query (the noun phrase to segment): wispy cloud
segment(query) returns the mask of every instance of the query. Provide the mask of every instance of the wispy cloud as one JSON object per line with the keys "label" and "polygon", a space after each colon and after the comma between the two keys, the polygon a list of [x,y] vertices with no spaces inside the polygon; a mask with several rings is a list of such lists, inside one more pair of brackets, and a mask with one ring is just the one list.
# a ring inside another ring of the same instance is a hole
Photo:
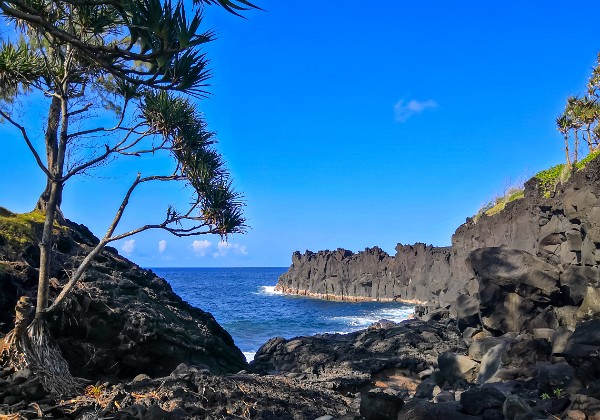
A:
{"label": "wispy cloud", "polygon": [[121,250],[127,255],[129,255],[134,251],[135,247],[135,239],[129,239],[131,240],[126,240],[121,246]]}
{"label": "wispy cloud", "polygon": [[192,246],[194,253],[198,256],[205,256],[207,251],[211,246],[212,245],[210,241],[206,240],[195,240],[192,242]]}
{"label": "wispy cloud", "polygon": [[400,99],[394,106],[394,114],[396,122],[404,122],[413,116],[419,114],[428,109],[436,108],[438,106],[437,102],[431,99],[423,101],[415,100],[405,101],[404,99]]}
{"label": "wispy cloud", "polygon": [[244,245],[235,244],[223,241],[220,241],[217,245],[217,251],[213,255],[214,258],[226,257],[230,252],[236,255],[248,255],[247,247]]}
{"label": "wispy cloud", "polygon": [[167,248],[167,241],[165,240],[160,240],[158,243],[158,249],[159,253],[164,253]]}

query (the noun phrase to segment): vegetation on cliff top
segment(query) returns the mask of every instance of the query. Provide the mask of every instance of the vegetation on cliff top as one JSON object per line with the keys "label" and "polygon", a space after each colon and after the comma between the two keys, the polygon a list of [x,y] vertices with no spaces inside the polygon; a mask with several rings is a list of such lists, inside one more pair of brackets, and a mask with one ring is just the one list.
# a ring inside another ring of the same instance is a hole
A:
{"label": "vegetation on cliff top", "polygon": [[[538,181],[544,196],[549,197],[559,184],[568,180],[572,172],[583,169],[588,163],[600,155],[600,52],[597,58],[597,62],[588,81],[586,94],[581,97],[577,96],[568,97],[565,110],[556,120],[557,130],[564,134],[566,162],[541,171],[534,176]],[[521,186],[508,189],[501,197],[496,198],[483,206],[473,218],[475,223],[483,215],[492,216],[501,212],[505,208],[506,204],[524,197],[524,190]],[[588,155],[579,161],[580,154],[585,153],[581,150],[580,136],[587,146]],[[573,133],[573,147],[570,147],[570,138]]]}
{"label": "vegetation on cliff top", "polygon": [[[597,58],[597,64],[593,69],[588,81],[585,94],[581,96],[571,96],[567,99],[567,103],[564,112],[556,118],[556,125],[557,129],[563,135],[565,144],[564,148],[566,159],[566,166],[569,168],[579,163],[579,157],[581,145],[579,140],[586,145],[588,153],[592,154],[600,145],[600,52]],[[570,148],[570,143],[571,131],[573,134],[573,146]]]}
{"label": "vegetation on cliff top", "polygon": [[22,214],[13,213],[0,206],[0,244],[11,245],[11,243],[18,245],[22,245],[26,243],[33,243],[40,239],[36,234],[36,230],[39,231],[44,222],[45,216],[42,212],[38,211]]}
{"label": "vegetation on cliff top", "polygon": [[538,181],[545,197],[549,197],[559,184],[568,180],[572,172],[582,170],[590,162],[600,156],[600,149],[596,149],[590,153],[583,159],[577,162],[571,167],[566,164],[559,164],[548,169],[541,171],[534,176]]}

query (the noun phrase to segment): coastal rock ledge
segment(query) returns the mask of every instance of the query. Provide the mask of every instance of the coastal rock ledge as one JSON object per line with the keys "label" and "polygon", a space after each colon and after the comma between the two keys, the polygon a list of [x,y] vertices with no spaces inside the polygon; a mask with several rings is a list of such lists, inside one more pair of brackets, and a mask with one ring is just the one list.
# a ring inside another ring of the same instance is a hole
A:
{"label": "coastal rock ledge", "polygon": [[[400,301],[412,303],[427,303],[430,307],[449,309],[451,316],[459,319],[478,318],[480,284],[491,282],[504,289],[510,301],[515,293],[496,279],[485,279],[487,266],[497,264],[498,254],[507,255],[533,269],[548,263],[554,267],[553,280],[560,280],[559,289],[552,296],[553,303],[559,306],[567,304],[579,306],[588,293],[587,287],[595,285],[600,263],[600,158],[589,161],[584,169],[573,172],[569,180],[549,192],[536,177],[525,183],[524,198],[507,203],[504,209],[495,215],[470,218],[454,232],[450,247],[437,247],[420,243],[409,245],[397,244],[395,256],[391,256],[376,246],[357,253],[342,249],[293,254],[291,267],[279,279],[275,289],[284,293],[334,300],[355,301]],[[530,285],[515,291],[523,298],[528,298],[526,290]],[[519,272],[514,272],[514,280],[518,282]],[[560,293],[563,302],[555,302]],[[431,313],[433,308],[424,308]],[[500,247],[503,251],[493,250]]]}
{"label": "coastal rock ledge", "polygon": [[[238,372],[247,366],[243,353],[236,347],[230,334],[219,325],[212,315],[190,305],[174,293],[170,285],[151,271],[143,269],[118,254],[116,249],[108,247],[94,261],[83,279],[49,320],[52,334],[75,375],[83,378],[130,379],[141,373],[154,377],[169,375],[180,363],[201,366],[217,374]],[[35,300],[37,282],[39,254],[38,244],[42,221],[36,213],[16,215],[0,207],[0,334],[6,334],[13,326],[15,305],[20,296],[28,296]],[[99,240],[84,226],[66,220],[65,225],[55,228],[56,247],[51,268],[51,300],[68,280],[70,272]]]}

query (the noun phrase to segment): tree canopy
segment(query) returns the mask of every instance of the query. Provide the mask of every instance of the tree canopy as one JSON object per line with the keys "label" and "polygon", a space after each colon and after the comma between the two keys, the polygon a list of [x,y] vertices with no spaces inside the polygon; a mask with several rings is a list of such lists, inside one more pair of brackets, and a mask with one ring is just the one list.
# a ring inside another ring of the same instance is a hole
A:
{"label": "tree canopy", "polygon": [[[24,337],[15,332],[3,341],[17,347],[21,359],[35,365],[36,360],[52,359],[49,377],[60,377],[67,367],[59,357],[48,357],[51,347],[45,340],[44,315],[57,307],[82,277],[90,263],[108,243],[150,229],[162,229],[179,236],[243,233],[245,229],[242,197],[233,189],[233,182],[222,157],[215,148],[215,134],[210,131],[194,100],[203,98],[207,93],[207,81],[211,74],[202,46],[214,39],[213,31],[202,28],[203,13],[209,5],[218,5],[235,15],[257,6],[246,0],[195,0],[193,6],[186,8],[182,0],[0,0],[1,17],[11,30],[2,36],[0,46],[0,116],[4,122],[12,125],[26,144],[47,181],[36,208],[46,213],[40,245],[40,265],[35,320]],[[61,203],[65,184],[73,177],[108,163],[115,157],[153,156],[164,153],[172,158],[175,168],[162,173],[140,173],[132,180],[104,236],[70,276],[53,302],[49,302],[49,279],[51,268],[54,223],[62,220]],[[135,189],[141,185],[153,182],[181,182],[191,188],[190,206],[181,210],[166,204],[164,219],[120,233],[117,228]],[[37,123],[20,121],[21,116],[14,108],[18,102],[35,97],[38,107],[46,107],[47,117]],[[35,130],[43,132],[43,148],[38,145],[31,133]],[[55,387],[66,385],[54,381]]]}
{"label": "tree canopy", "polygon": [[[597,62],[587,83],[587,90],[585,94],[581,96],[571,96],[567,99],[567,103],[564,112],[556,118],[556,122],[557,128],[565,138],[565,149],[567,165],[576,164],[579,159],[580,145],[580,140],[586,144],[588,153],[592,152],[598,148],[600,143],[600,52],[597,58]],[[573,148],[569,147],[570,133],[573,133]],[[571,159],[570,152],[571,148],[573,155],[573,159]]]}

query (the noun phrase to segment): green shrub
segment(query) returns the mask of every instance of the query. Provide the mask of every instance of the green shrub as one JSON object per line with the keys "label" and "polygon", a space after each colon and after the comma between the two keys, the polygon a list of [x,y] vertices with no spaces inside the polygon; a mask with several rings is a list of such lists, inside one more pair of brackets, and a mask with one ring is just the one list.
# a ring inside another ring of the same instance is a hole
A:
{"label": "green shrub", "polygon": [[21,214],[17,214],[10,212],[4,208],[0,208],[0,231],[7,242],[12,242],[22,244],[36,240],[35,236],[41,225],[43,225],[45,217],[43,213],[36,211],[29,213]]}
{"label": "green shrub", "polygon": [[505,206],[509,203],[516,200],[524,198],[524,190],[521,188],[512,187],[506,192],[504,196],[496,198],[488,203],[482,207],[474,217],[475,222],[484,214],[488,216],[492,216],[504,210]]}
{"label": "green shrub", "polygon": [[575,165],[578,171],[584,168],[589,162],[593,160],[600,155],[600,149],[598,149],[590,153],[583,159],[575,164]]}

